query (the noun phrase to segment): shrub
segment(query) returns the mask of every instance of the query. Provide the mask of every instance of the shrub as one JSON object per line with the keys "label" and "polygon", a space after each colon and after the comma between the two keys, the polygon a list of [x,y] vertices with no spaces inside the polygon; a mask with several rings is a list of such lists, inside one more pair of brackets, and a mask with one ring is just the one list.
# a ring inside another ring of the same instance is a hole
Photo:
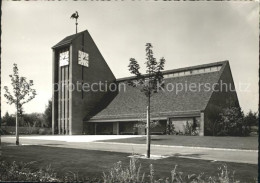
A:
{"label": "shrub", "polygon": [[2,125],[5,124],[7,126],[15,126],[16,122],[15,115],[10,115],[7,111],[4,116],[2,118]]}
{"label": "shrub", "polygon": [[169,122],[166,127],[166,134],[170,135],[175,134],[175,128],[174,124],[173,124],[170,122]]}
{"label": "shrub", "polygon": [[103,172],[103,181],[100,176],[99,178],[88,178],[80,177],[77,173],[71,172],[67,172],[60,178],[58,178],[56,173],[53,170],[50,165],[43,169],[38,169],[33,171],[33,169],[31,166],[35,162],[25,163],[19,163],[15,162],[9,163],[4,161],[0,161],[0,182],[13,181],[40,182],[75,182],[98,183],[142,183],[146,182],[151,183],[238,183],[239,181],[235,180],[234,172],[227,171],[229,170],[225,164],[218,168],[218,173],[216,177],[213,176],[207,177],[202,173],[198,175],[194,174],[186,175],[182,172],[177,172],[177,164],[174,168],[170,173],[170,178],[160,179],[155,179],[155,170],[152,164],[149,167],[149,172],[147,176],[141,172],[141,164],[134,156],[130,159],[129,166],[123,168],[122,162],[120,161],[114,164],[114,166],[106,173]]}
{"label": "shrub", "polygon": [[258,113],[254,113],[250,110],[245,116],[240,107],[232,107],[222,108],[218,106],[211,106],[209,111],[208,112],[207,116],[205,116],[205,135],[222,136],[249,136],[252,131],[253,126],[258,124]]}
{"label": "shrub", "polygon": [[11,134],[4,129],[1,129],[0,127],[0,135],[9,135]]}
{"label": "shrub", "polygon": [[155,177],[155,171],[152,164],[149,167],[149,175],[145,178],[145,173],[141,173],[141,164],[137,161],[135,157],[133,156],[130,160],[130,162],[129,167],[123,168],[121,160],[113,166],[108,172],[109,173],[103,173],[103,177],[104,183],[142,183],[146,182],[153,183],[237,183],[240,181],[235,180],[234,174],[235,172],[231,173],[228,169],[226,165],[222,165],[222,166],[218,168],[218,173],[219,172],[217,177],[209,176],[210,177],[203,176],[203,173],[196,175],[197,174],[186,175],[185,176],[183,172],[178,172],[177,169],[177,165],[175,165],[174,169],[170,172],[171,178],[161,179],[156,180]]}
{"label": "shrub", "polygon": [[258,134],[259,118],[258,113],[254,112],[251,111],[251,110],[245,115],[244,120],[244,124],[243,133],[244,135],[248,135],[253,132],[253,133]]}
{"label": "shrub", "polygon": [[48,166],[44,169],[40,169],[35,171],[32,171],[32,167],[29,167],[35,162],[24,163],[20,162],[20,163],[13,161],[15,162],[10,163],[3,161],[1,161],[0,164],[0,176],[1,174],[0,180],[1,182],[8,181],[19,181],[38,182],[55,182],[59,181],[56,176],[56,172],[55,174],[51,167],[52,166]]}
{"label": "shrub", "polygon": [[40,135],[44,135],[51,134],[52,133],[51,129],[41,128],[40,128],[38,132]]}
{"label": "shrub", "polygon": [[197,128],[197,124],[196,121],[194,121],[191,123],[190,124],[187,120],[186,125],[184,125],[184,135],[196,136],[200,133],[199,132]]}
{"label": "shrub", "polygon": [[122,162],[120,161],[115,164],[114,164],[113,168],[111,168],[107,174],[103,172],[103,177],[104,183],[109,183],[118,182],[122,183],[135,182],[144,182],[145,173],[142,174],[142,177],[140,173],[141,169],[141,164],[137,165],[137,159],[133,157],[133,158],[130,159],[129,167],[123,168],[122,166]]}
{"label": "shrub", "polygon": [[245,119],[244,116],[243,112],[242,112],[240,107],[231,107],[223,109],[223,112],[219,114],[220,116],[220,120],[218,121],[220,128],[219,132],[216,134],[220,136],[226,135],[233,136],[248,136],[250,133],[250,128]]}

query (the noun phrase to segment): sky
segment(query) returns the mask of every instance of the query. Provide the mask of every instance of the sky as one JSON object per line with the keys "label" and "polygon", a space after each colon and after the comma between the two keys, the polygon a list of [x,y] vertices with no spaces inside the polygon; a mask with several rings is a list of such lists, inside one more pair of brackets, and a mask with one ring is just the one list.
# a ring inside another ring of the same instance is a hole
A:
{"label": "sky", "polygon": [[[67,36],[75,33],[75,20],[69,18],[77,10],[79,14],[78,27],[79,31],[88,30],[116,78],[130,76],[127,66],[129,62],[129,58],[134,57],[141,64],[141,71],[144,71],[145,53],[145,43],[152,43],[154,54],[156,58],[164,57],[166,59],[165,70],[220,61],[229,60],[234,81],[237,86],[238,98],[242,109],[245,113],[251,110],[255,113],[258,109],[258,72],[259,62],[258,58],[259,42],[259,29],[258,25],[259,11],[258,2],[252,2],[186,1],[172,2],[138,1],[113,1],[109,2],[85,1],[2,1],[2,7],[1,64],[2,69],[1,74],[1,98],[2,116],[5,112],[14,113],[16,108],[7,104],[3,94],[3,86],[10,86],[10,80],[9,76],[12,72],[12,63],[17,63],[21,76],[34,80],[37,96],[29,103],[24,105],[24,111],[27,113],[44,111],[48,101],[52,96],[52,46]],[[243,85],[242,89],[238,89],[239,83]]]}

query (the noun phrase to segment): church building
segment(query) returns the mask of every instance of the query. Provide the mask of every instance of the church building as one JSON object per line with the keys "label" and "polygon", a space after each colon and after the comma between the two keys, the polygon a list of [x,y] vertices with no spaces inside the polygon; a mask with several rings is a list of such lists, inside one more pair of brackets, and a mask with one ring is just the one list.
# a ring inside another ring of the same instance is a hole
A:
{"label": "church building", "polygon": [[[138,88],[128,85],[128,81],[134,81],[136,77],[116,78],[103,57],[92,38],[87,30],[65,38],[52,47],[53,51],[53,69],[52,73],[53,77],[52,106],[52,130],[53,134],[62,134],[66,135],[83,134],[116,135],[133,134],[144,135],[146,132],[144,125],[138,125],[145,123],[146,115],[147,98]],[[196,134],[202,136],[207,135],[211,135],[212,123],[215,122],[214,116],[223,108],[233,106],[239,106],[238,98],[235,89],[230,66],[228,61],[221,61],[212,63],[163,71],[164,81],[165,88],[155,94],[151,98],[151,119],[156,125],[151,130],[151,134],[167,134],[171,128],[178,134],[184,134],[188,124],[196,129]]]}

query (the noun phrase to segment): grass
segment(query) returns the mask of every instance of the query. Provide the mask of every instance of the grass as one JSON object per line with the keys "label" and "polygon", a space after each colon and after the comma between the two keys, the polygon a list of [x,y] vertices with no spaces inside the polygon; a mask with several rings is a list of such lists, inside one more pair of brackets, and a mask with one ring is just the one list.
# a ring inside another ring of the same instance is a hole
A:
{"label": "grass", "polygon": [[[161,145],[185,146],[202,147],[219,148],[240,149],[258,150],[258,137],[218,137],[206,136],[202,137],[198,136],[186,136],[166,135],[159,135],[155,136],[152,136],[152,144]],[[135,138],[120,139],[106,140],[101,140],[104,142],[111,142],[126,143],[141,144],[145,144],[146,142],[146,137],[137,137]]]}
{"label": "grass", "polygon": [[[102,172],[107,172],[117,161],[122,161],[122,164],[127,166],[129,163],[129,159],[127,156],[131,154],[122,153],[98,151],[76,149],[52,147],[36,146],[37,145],[27,146],[8,146],[4,145],[1,150],[2,154],[1,159],[10,162],[15,161],[19,162],[21,161],[25,162],[36,161],[36,163],[32,164],[32,168],[43,168],[48,166],[51,164],[52,168],[57,172],[57,176],[63,176],[65,172],[71,171],[79,174],[79,176],[94,178],[102,176]],[[224,164],[224,162],[214,162],[206,160],[200,160],[172,157],[166,159],[156,160],[139,159],[142,165],[142,169],[148,176],[149,172],[149,167],[152,163],[156,171],[155,176],[156,179],[169,177],[171,176],[170,171],[178,164],[178,171],[187,173],[188,174],[199,174],[203,172],[206,175],[217,176],[216,169]],[[254,178],[257,178],[257,165],[234,163],[225,163],[230,171],[235,170],[235,177],[242,182],[254,182]]]}

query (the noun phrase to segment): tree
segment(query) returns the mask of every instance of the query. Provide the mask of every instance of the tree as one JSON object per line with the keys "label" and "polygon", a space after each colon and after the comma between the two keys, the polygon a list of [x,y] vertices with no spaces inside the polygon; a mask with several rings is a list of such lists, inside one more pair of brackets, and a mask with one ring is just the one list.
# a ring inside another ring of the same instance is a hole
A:
{"label": "tree", "polygon": [[247,126],[245,126],[244,119],[244,115],[240,107],[228,107],[230,108],[225,108],[221,114],[220,112],[220,117],[219,124],[221,128],[220,127],[220,132],[217,134],[219,135],[223,135],[238,136],[245,135],[245,133]]}
{"label": "tree", "polygon": [[245,115],[244,120],[245,127],[247,127],[246,130],[247,128],[249,132],[248,131],[248,135],[249,133],[255,131],[253,129],[257,128],[257,132],[258,131],[259,121],[259,117],[257,113],[258,112],[252,112],[251,110]]}
{"label": "tree", "polygon": [[27,82],[25,77],[21,77],[19,76],[17,64],[13,64],[13,75],[9,75],[11,79],[11,84],[13,89],[13,93],[10,92],[7,86],[4,86],[5,93],[4,96],[7,100],[7,103],[11,105],[14,104],[15,104],[16,110],[16,145],[19,145],[19,141],[18,122],[18,115],[21,114],[22,114],[22,106],[32,100],[36,95],[36,90],[31,87],[35,84],[33,84],[33,80],[29,80],[29,82]]}
{"label": "tree", "polygon": [[52,125],[52,100],[50,100],[49,99],[48,104],[46,107],[44,114],[45,124],[46,122],[47,127],[51,127]]}
{"label": "tree", "polygon": [[[23,117],[23,122],[25,122],[21,125],[26,126],[28,126],[33,127],[31,126],[40,127],[44,127],[45,123],[44,116],[42,113],[32,113],[30,114],[24,114]],[[19,124],[21,124],[20,122]]]}
{"label": "tree", "polygon": [[2,124],[5,124],[7,126],[15,126],[15,117],[13,115],[9,115],[9,114],[7,111],[4,116],[2,118]]}
{"label": "tree", "polygon": [[246,122],[249,126],[258,126],[258,114],[256,112],[252,112],[251,110],[246,114],[245,118]]}
{"label": "tree", "polygon": [[220,114],[223,112],[223,108],[221,106],[213,105],[209,105],[207,112],[207,114],[205,118],[205,135],[214,136],[218,134],[221,128],[220,123],[221,118]]}
{"label": "tree", "polygon": [[136,76],[135,80],[133,80],[129,81],[129,84],[134,87],[140,86],[140,91],[144,93],[147,98],[147,158],[150,158],[150,100],[152,95],[156,93],[164,87],[163,80],[163,75],[161,71],[164,70],[165,59],[163,57],[157,62],[153,55],[152,47],[151,43],[147,43],[146,46],[146,74],[144,74],[144,75],[139,72],[140,66],[137,61],[133,58],[130,58],[130,62],[128,66],[129,68],[130,73],[135,75]]}

